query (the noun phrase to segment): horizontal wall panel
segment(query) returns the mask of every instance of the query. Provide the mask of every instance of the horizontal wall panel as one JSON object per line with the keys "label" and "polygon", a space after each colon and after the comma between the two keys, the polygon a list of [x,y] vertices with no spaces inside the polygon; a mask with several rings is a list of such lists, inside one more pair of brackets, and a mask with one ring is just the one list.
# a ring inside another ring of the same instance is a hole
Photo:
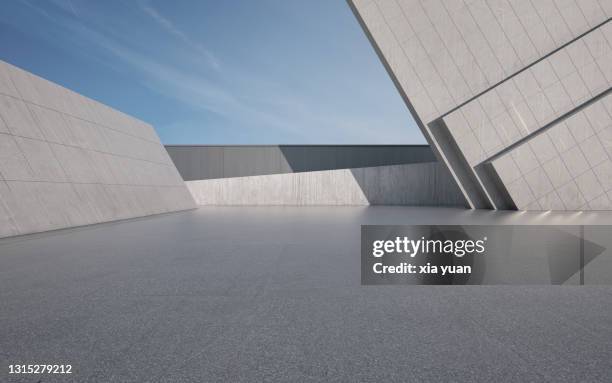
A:
{"label": "horizontal wall panel", "polygon": [[199,205],[381,205],[440,206],[466,206],[465,201],[456,184],[448,172],[439,162],[422,163],[373,167],[252,176],[217,179],[186,181],[188,187]]}
{"label": "horizontal wall panel", "polygon": [[221,146],[193,145],[169,145],[165,147],[184,180],[199,180],[250,176],[272,174],[280,174],[326,170],[381,166],[412,163],[435,162],[436,158],[430,148],[425,145],[254,145],[250,146],[230,145]]}

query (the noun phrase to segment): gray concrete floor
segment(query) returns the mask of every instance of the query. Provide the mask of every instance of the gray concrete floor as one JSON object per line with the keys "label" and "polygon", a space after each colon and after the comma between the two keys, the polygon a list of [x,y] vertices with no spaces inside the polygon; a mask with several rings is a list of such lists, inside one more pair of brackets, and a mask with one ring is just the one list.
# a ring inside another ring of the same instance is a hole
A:
{"label": "gray concrete floor", "polygon": [[[612,363],[612,287],[602,286],[360,286],[359,224],[389,224],[612,223],[610,213],[516,214],[440,209],[379,207],[239,208],[209,208],[149,218],[0,240],[0,381],[159,382],[328,382],[530,382],[611,382]],[[73,364],[73,376],[8,376],[8,364]]]}

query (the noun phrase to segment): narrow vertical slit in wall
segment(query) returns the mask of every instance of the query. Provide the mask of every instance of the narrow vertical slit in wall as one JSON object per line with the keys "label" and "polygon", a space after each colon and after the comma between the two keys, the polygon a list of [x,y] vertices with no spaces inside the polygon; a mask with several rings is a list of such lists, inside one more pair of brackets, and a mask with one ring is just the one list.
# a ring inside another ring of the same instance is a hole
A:
{"label": "narrow vertical slit in wall", "polygon": [[518,210],[515,204],[495,169],[491,163],[483,163],[476,166],[474,169],[493,202],[498,209],[505,210]]}
{"label": "narrow vertical slit in wall", "polygon": [[489,199],[485,191],[465,158],[461,152],[443,120],[437,119],[429,124],[430,131],[439,147],[439,149],[445,156],[448,163],[459,182],[470,199],[474,208],[479,209],[494,209],[495,205]]}

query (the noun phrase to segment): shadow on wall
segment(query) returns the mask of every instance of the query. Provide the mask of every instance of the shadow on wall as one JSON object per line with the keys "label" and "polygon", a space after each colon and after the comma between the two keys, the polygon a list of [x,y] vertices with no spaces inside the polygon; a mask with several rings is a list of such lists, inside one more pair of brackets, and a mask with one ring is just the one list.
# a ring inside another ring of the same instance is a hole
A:
{"label": "shadow on wall", "polygon": [[452,176],[442,163],[437,162],[431,149],[424,145],[330,145],[180,146],[171,146],[166,147],[198,205],[296,205],[300,206],[325,205],[393,205],[424,206],[456,206],[467,207],[466,201]]}
{"label": "shadow on wall", "polygon": [[312,206],[321,205],[362,205],[456,206],[467,207],[465,201],[453,179],[440,163],[396,165],[363,168],[305,172],[189,181],[185,182],[198,205],[238,206],[253,205],[259,206],[280,205]]}
{"label": "shadow on wall", "polygon": [[277,174],[281,174],[392,165],[435,162],[436,158],[430,148],[425,145],[252,145],[199,146],[192,145],[167,145],[166,149],[185,181]]}
{"label": "shadow on wall", "polygon": [[466,201],[452,177],[444,166],[436,161],[427,163],[395,166],[387,166],[350,169],[353,177],[370,205],[397,205],[420,206],[460,206],[467,207]]}
{"label": "shadow on wall", "polygon": [[321,145],[317,146],[307,145],[300,146],[296,145],[282,145],[278,148],[292,172],[304,172],[324,170],[361,168],[405,164],[411,164],[437,161],[429,146],[423,145],[406,146],[390,145],[377,145],[365,146],[353,145],[343,146]]}

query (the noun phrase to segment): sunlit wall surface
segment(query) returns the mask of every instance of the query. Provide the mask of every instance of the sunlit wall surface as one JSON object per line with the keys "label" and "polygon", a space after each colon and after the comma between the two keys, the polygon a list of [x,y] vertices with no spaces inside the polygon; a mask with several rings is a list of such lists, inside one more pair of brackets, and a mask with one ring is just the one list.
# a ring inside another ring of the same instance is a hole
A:
{"label": "sunlit wall surface", "polygon": [[147,124],[6,63],[0,61],[0,237],[16,235],[194,208],[194,202],[153,128]]}
{"label": "sunlit wall surface", "polygon": [[351,6],[428,140],[451,171],[473,208],[517,208],[523,210],[612,210],[612,99],[609,95],[612,82],[612,3],[604,0],[572,1],[487,1],[351,0]]}

